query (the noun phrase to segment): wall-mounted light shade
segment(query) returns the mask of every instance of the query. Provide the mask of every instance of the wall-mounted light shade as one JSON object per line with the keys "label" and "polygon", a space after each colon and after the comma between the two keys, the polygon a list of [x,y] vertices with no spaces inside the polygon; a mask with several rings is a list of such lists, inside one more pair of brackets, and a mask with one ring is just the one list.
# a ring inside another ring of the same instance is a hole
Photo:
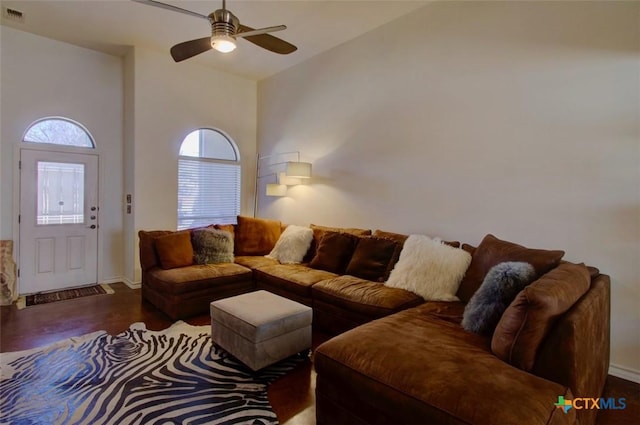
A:
{"label": "wall-mounted light shade", "polygon": [[282,184],[267,184],[266,187],[266,196],[270,196],[279,197],[286,196],[287,188],[287,186]]}
{"label": "wall-mounted light shade", "polygon": [[296,178],[311,178],[312,163],[304,162],[286,162],[286,176]]}
{"label": "wall-mounted light shade", "polygon": [[278,180],[279,184],[289,186],[297,185],[302,184],[302,179],[300,178],[288,177],[285,172],[279,172],[278,175]]}

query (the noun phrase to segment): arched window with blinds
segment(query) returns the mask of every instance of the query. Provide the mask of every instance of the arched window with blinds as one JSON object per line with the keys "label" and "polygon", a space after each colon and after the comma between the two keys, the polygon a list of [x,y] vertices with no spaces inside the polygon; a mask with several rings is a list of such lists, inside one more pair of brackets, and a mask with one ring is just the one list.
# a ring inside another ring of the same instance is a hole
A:
{"label": "arched window with blinds", "polygon": [[188,134],[182,142],[179,154],[178,166],[178,230],[214,224],[235,224],[240,210],[241,180],[241,171],[239,155],[237,147],[231,139],[220,131],[207,128],[200,128]]}

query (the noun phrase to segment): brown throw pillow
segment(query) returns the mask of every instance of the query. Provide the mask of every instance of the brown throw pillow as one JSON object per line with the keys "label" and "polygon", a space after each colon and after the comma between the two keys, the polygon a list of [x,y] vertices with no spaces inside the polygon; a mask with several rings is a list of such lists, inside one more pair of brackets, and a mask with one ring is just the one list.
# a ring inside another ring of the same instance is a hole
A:
{"label": "brown throw pillow", "polygon": [[346,233],[358,236],[371,236],[371,229],[347,228],[329,227],[312,224],[311,223],[309,227],[313,230],[314,235],[309,249],[302,262],[307,262],[311,261],[314,257],[316,253],[318,245],[320,241],[326,232],[331,232]]}
{"label": "brown throw pillow", "polygon": [[390,239],[370,237],[364,237],[359,240],[351,259],[346,269],[346,274],[362,278],[371,281],[382,282],[386,280],[389,264],[393,257],[398,245],[396,241]]}
{"label": "brown throw pillow", "polygon": [[238,216],[238,222],[235,231],[235,256],[266,255],[270,253],[280,236],[281,232],[281,221],[275,220]]}
{"label": "brown throw pillow", "polygon": [[390,232],[385,231],[378,229],[373,233],[373,237],[389,239],[393,240],[397,242],[396,249],[389,262],[385,273],[382,280],[383,282],[387,281],[394,267],[398,261],[404,244],[408,237],[408,235],[401,234]]}
{"label": "brown throw pillow", "polygon": [[168,230],[148,231],[141,230],[138,232],[139,240],[140,262],[142,270],[147,270],[160,265],[160,261],[158,257],[155,245],[155,239],[160,236],[169,234],[174,232]]}
{"label": "brown throw pillow", "polygon": [[589,270],[582,264],[563,263],[528,286],[519,293],[503,314],[494,332],[491,342],[491,349],[496,356],[518,368],[529,371],[533,368],[539,347],[558,317],[570,309],[580,297],[586,293],[590,286],[590,277]]}
{"label": "brown throw pillow", "polygon": [[157,237],[155,240],[155,245],[162,269],[169,269],[193,265],[193,250],[191,240],[191,236],[189,231],[180,231]]}
{"label": "brown throw pillow", "polygon": [[343,274],[349,262],[358,242],[358,237],[347,233],[331,232],[326,232],[319,243],[316,254],[309,264],[312,268],[324,270],[339,274]]}
{"label": "brown throw pillow", "polygon": [[558,265],[565,252],[558,250],[549,251],[551,250],[532,249],[513,243],[501,240],[488,233],[484,238],[473,254],[471,263],[462,281],[459,289],[456,295],[464,302],[467,303],[482,283],[488,271],[494,266],[503,262],[525,262],[531,264],[535,269],[537,276],[540,276]]}

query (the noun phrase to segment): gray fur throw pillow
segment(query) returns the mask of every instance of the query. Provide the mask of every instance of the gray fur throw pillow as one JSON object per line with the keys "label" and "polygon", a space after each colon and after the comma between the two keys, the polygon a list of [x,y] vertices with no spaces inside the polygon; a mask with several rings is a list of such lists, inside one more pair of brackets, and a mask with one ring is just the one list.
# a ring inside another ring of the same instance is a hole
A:
{"label": "gray fur throw pillow", "polygon": [[234,242],[233,237],[230,232],[215,229],[205,228],[203,229],[197,229],[192,231],[192,243],[194,251],[194,264],[200,264],[230,263],[234,262]]}
{"label": "gray fur throw pillow", "polygon": [[490,269],[485,277],[483,282],[466,306],[463,315],[462,325],[465,330],[484,335],[491,335],[498,323],[503,313],[515,298],[517,294],[536,278],[535,270],[531,264],[523,262],[504,262],[498,264]]}

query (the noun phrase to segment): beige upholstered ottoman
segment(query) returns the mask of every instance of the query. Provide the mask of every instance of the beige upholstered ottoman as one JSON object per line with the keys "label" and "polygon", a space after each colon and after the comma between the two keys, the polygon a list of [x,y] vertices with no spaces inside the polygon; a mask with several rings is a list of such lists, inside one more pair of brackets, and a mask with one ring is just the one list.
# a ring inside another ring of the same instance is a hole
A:
{"label": "beige upholstered ottoman", "polygon": [[295,354],[311,348],[312,334],[312,308],[280,296],[261,290],[211,302],[210,306],[213,342],[221,347],[255,371]]}

